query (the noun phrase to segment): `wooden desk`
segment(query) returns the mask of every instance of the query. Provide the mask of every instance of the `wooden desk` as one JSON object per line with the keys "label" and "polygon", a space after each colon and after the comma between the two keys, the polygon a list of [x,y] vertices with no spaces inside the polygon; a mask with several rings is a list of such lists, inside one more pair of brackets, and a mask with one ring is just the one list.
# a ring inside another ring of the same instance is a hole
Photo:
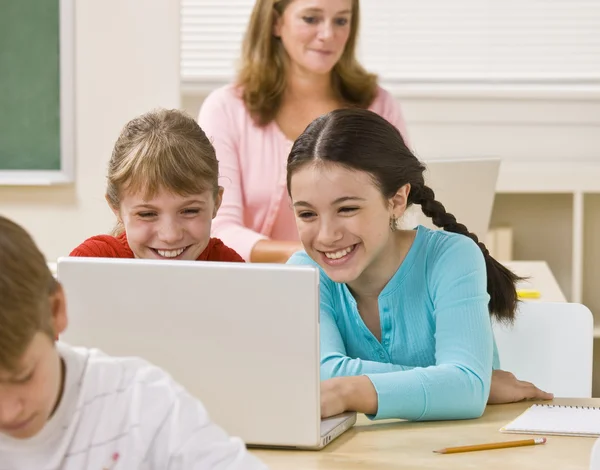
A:
{"label": "wooden desk", "polygon": [[[548,436],[548,442],[544,445],[445,455],[433,454],[433,450],[453,446],[521,439],[533,436],[500,433],[499,429],[523,412],[533,402],[524,402],[515,404],[488,406],[482,419],[447,422],[427,422],[421,423],[397,421],[372,422],[363,416],[359,417],[356,425],[321,451],[263,450],[251,450],[273,470],[343,470],[366,469],[370,470],[425,469],[443,469],[528,470],[537,469],[588,470],[591,451],[595,438]],[[556,399],[550,403],[600,406],[600,399]]]}
{"label": "wooden desk", "polygon": [[558,302],[567,302],[566,298],[548,265],[545,261],[506,261],[501,263],[521,277],[528,277],[531,278],[519,284],[518,288],[538,290],[541,294],[540,299],[523,299],[529,301]]}

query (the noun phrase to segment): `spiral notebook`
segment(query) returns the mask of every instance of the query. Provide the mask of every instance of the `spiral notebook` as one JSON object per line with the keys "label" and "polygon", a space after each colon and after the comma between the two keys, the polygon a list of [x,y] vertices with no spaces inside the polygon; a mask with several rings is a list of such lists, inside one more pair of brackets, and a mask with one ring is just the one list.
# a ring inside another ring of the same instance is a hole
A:
{"label": "spiral notebook", "polygon": [[571,436],[594,437],[600,436],[600,407],[594,407],[544,404],[534,404],[514,420],[500,429],[501,432],[512,433],[558,435]]}

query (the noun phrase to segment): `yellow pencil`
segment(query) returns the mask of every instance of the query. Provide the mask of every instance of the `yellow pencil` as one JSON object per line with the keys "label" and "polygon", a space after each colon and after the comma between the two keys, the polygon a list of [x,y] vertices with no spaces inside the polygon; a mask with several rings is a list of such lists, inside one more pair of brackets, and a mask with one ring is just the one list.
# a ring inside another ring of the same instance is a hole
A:
{"label": "yellow pencil", "polygon": [[541,293],[539,291],[531,289],[517,289],[517,294],[519,298],[528,299],[536,299],[541,297]]}
{"label": "yellow pencil", "polygon": [[477,451],[517,447],[536,445],[546,443],[546,438],[537,438],[535,439],[530,439],[520,440],[474,445],[446,448],[434,451],[435,453],[446,454]]}

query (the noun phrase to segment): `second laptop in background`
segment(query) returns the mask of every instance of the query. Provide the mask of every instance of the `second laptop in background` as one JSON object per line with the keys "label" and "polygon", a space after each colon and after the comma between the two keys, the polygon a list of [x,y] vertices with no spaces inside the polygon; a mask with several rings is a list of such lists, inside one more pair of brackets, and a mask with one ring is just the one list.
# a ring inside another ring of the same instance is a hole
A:
{"label": "second laptop in background", "polygon": [[[485,241],[489,228],[493,207],[500,166],[500,159],[488,159],[440,160],[423,161],[427,169],[424,175],[426,184],[434,190],[436,200],[442,203],[447,211],[455,216],[458,222],[463,224],[483,241]],[[430,219],[423,214],[420,206],[416,205],[410,208],[406,218],[408,225],[420,224],[430,228],[437,228]]]}

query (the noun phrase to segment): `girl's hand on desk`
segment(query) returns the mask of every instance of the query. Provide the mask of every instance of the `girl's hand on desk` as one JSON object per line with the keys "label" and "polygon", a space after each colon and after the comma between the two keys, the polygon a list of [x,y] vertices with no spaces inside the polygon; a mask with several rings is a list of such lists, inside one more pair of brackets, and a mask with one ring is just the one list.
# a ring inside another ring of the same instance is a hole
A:
{"label": "girl's hand on desk", "polygon": [[536,399],[549,400],[553,398],[553,394],[542,391],[533,384],[529,382],[518,380],[511,372],[500,370],[493,370],[492,375],[490,394],[488,400],[488,404],[500,404],[517,402],[528,399]]}
{"label": "girl's hand on desk", "polygon": [[333,378],[321,382],[321,417],[325,418],[342,413],[346,410],[346,406],[342,391],[343,383],[343,378]]}
{"label": "girl's hand on desk", "polygon": [[354,376],[350,377],[335,377],[321,382],[321,417],[325,418],[339,414],[348,411],[355,411],[367,414],[376,414],[378,404],[377,393],[370,379],[365,376]]}

